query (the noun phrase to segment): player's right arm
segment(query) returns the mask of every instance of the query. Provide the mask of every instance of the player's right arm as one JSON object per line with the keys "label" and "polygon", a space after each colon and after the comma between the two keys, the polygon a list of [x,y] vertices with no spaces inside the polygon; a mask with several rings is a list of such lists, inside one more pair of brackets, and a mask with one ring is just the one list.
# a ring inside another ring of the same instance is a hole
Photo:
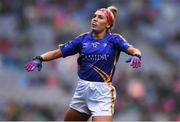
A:
{"label": "player's right arm", "polygon": [[49,51],[41,55],[39,56],[41,56],[43,61],[49,61],[59,58],[63,56],[61,50],[59,49],[54,49],[56,50]]}
{"label": "player's right arm", "polygon": [[39,56],[37,56],[32,60],[27,63],[26,62],[25,69],[26,71],[31,72],[35,70],[37,68],[39,72],[42,68],[42,62],[49,61],[59,58],[63,56],[61,50],[62,49],[54,49],[56,50],[49,51]]}
{"label": "player's right arm", "polygon": [[42,62],[49,61],[62,57],[65,57],[73,55],[77,53],[81,50],[81,43],[83,36],[84,35],[80,36],[79,36],[75,38],[75,39],[68,42],[64,44],[60,44],[58,49],[57,49],[50,51],[47,52],[40,55],[41,56],[36,56],[33,60],[29,61],[25,66],[25,70],[29,72],[34,71],[36,69],[38,69],[40,71],[42,68]]}

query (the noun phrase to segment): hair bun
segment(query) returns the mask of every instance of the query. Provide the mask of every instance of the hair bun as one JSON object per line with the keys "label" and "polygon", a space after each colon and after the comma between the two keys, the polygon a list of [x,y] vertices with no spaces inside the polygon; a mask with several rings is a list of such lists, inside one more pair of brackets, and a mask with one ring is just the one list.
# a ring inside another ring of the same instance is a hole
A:
{"label": "hair bun", "polygon": [[107,9],[112,12],[112,13],[114,16],[114,18],[116,18],[118,10],[117,7],[113,6],[109,6]]}

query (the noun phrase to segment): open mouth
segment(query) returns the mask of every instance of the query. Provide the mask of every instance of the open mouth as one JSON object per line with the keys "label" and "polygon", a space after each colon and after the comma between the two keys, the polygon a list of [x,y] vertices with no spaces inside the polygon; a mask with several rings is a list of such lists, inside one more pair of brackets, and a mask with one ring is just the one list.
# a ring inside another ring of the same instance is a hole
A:
{"label": "open mouth", "polygon": [[98,25],[96,23],[92,23],[92,27],[96,27]]}

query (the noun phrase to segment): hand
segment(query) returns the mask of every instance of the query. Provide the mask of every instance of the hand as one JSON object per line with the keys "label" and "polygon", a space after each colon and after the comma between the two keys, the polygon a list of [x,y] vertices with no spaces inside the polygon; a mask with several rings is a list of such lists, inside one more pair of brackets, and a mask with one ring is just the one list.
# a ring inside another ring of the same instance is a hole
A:
{"label": "hand", "polygon": [[25,66],[25,70],[29,72],[31,72],[35,70],[37,67],[38,71],[41,71],[42,67],[42,58],[39,56],[37,56],[37,57],[32,60],[33,61],[28,62]]}
{"label": "hand", "polygon": [[135,55],[133,56],[126,61],[126,63],[130,63],[130,66],[134,67],[132,68],[137,68],[141,67],[141,56],[137,55]]}

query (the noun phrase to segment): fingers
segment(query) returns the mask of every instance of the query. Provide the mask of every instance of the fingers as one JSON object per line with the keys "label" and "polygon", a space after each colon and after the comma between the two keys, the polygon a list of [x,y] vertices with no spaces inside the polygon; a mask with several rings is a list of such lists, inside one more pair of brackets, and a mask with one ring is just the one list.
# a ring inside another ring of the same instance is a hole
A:
{"label": "fingers", "polygon": [[24,67],[26,71],[31,72],[35,70],[36,66],[33,62],[29,62],[24,66],[26,67]]}
{"label": "fingers", "polygon": [[134,67],[132,68],[137,68],[141,67],[141,60],[137,57],[133,57],[130,63],[130,66]]}
{"label": "fingers", "polygon": [[138,67],[141,67],[141,61],[138,62]]}

